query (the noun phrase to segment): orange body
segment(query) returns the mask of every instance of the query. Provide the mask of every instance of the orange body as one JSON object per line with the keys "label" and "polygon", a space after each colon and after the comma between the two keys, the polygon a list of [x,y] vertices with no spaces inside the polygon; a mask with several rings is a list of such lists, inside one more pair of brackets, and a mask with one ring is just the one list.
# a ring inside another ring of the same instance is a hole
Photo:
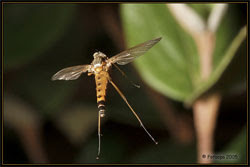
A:
{"label": "orange body", "polygon": [[95,74],[96,87],[97,97],[97,103],[101,101],[105,101],[106,92],[109,75],[108,72],[104,71],[100,71],[100,73],[99,74]]}
{"label": "orange body", "polygon": [[108,67],[107,67],[105,62],[102,62],[102,65],[94,68],[95,74],[94,72],[96,84],[97,100],[97,104],[100,114],[101,117],[104,117],[105,115],[105,100],[107,85],[109,80]]}

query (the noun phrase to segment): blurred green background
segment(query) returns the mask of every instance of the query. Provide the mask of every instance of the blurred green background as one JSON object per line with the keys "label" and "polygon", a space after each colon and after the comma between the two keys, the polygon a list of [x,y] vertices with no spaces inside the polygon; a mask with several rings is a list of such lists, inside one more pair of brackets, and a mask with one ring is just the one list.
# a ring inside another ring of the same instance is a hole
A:
{"label": "blurred green background", "polygon": [[[3,61],[4,114],[3,155],[4,163],[10,164],[29,163],[58,163],[62,164],[75,163],[131,163],[179,164],[196,163],[196,144],[191,109],[184,107],[183,103],[192,101],[195,96],[206,91],[203,87],[196,92],[197,84],[198,69],[197,52],[192,40],[178,25],[164,4],[72,4],[11,4],[5,3],[3,9],[4,50]],[[240,157],[230,161],[216,161],[216,163],[246,163],[246,152],[247,98],[246,85],[247,81],[246,72],[246,40],[236,49],[231,62],[219,79],[210,84],[212,90],[219,90],[223,93],[215,135],[215,153],[236,154]],[[107,90],[106,115],[102,122],[102,137],[101,156],[100,160],[96,160],[98,143],[97,128],[97,114],[96,97],[94,77],[84,74],[76,81],[51,81],[51,76],[64,67],[91,63],[95,50],[101,51],[110,57],[131,46],[138,44],[157,37],[164,38],[144,56],[139,58],[133,63],[121,67],[130,78],[141,86],[140,90],[134,87],[115,69],[110,72],[113,80],[123,92],[150,132],[160,144],[155,145],[145,133],[129,109],[112,87],[109,85]],[[230,4],[217,33],[219,42],[216,46],[215,59],[214,65],[218,64],[241,28],[246,24],[246,17],[247,11],[246,4]],[[191,4],[192,8],[204,18],[208,15],[211,5]],[[193,66],[187,72],[187,64]],[[189,77],[186,73],[193,73],[193,78]]]}

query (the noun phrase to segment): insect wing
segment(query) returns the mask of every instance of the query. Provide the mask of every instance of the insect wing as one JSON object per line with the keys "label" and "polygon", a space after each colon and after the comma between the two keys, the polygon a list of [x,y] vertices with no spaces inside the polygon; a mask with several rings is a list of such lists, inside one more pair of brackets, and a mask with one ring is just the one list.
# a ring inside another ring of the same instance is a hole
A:
{"label": "insect wing", "polygon": [[155,45],[157,43],[162,39],[160,38],[155,38],[157,39],[150,40],[136,46],[122,52],[114,56],[107,60],[112,63],[116,63],[120,65],[124,65],[129,63],[135,59],[136,58],[142,55]]}
{"label": "insect wing", "polygon": [[83,73],[88,71],[88,69],[92,66],[90,65],[80,65],[76,66],[65,68],[59,71],[55,74],[52,76],[52,80],[74,80],[78,78],[79,78],[79,76]]}

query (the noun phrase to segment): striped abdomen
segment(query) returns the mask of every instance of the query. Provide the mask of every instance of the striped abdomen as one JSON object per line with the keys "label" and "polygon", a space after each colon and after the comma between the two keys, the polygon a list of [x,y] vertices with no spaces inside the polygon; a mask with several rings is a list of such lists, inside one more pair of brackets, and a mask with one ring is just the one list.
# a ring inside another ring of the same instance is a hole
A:
{"label": "striped abdomen", "polygon": [[97,102],[98,108],[100,112],[100,116],[103,117],[105,116],[105,101],[106,91],[108,80],[109,75],[108,74],[106,71],[102,71],[98,74],[95,74],[96,87],[97,97]]}

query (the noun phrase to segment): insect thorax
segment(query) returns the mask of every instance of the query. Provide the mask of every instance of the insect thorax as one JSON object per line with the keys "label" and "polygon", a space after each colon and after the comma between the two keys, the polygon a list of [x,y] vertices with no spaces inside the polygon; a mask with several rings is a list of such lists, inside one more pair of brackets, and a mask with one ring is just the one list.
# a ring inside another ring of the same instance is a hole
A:
{"label": "insect thorax", "polygon": [[94,73],[99,73],[101,71],[108,71],[108,70],[110,66],[107,66],[106,59],[107,61],[107,57],[104,53],[100,52],[95,52],[93,55],[94,59],[91,64],[92,66],[92,70],[90,70]]}
{"label": "insect thorax", "polygon": [[104,60],[105,62],[105,60],[107,57],[104,53],[100,52],[95,52],[93,55],[94,59],[91,64],[94,66],[96,66],[101,65]]}

